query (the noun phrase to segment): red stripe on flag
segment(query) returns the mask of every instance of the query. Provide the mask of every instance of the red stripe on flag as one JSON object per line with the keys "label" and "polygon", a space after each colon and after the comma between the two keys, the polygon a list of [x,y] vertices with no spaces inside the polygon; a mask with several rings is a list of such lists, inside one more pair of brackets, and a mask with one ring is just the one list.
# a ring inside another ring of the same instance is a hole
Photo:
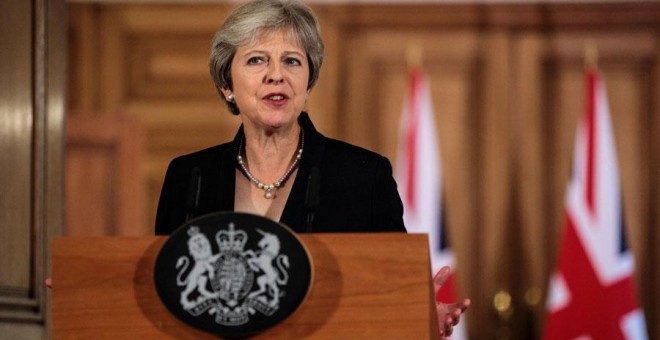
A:
{"label": "red stripe on flag", "polygon": [[587,187],[585,191],[586,195],[586,202],[590,212],[593,214],[595,213],[595,204],[594,200],[595,194],[595,179],[596,175],[595,171],[596,153],[596,104],[597,97],[596,92],[597,76],[595,72],[589,71],[587,78],[587,119],[586,123],[588,136],[587,137],[587,156],[586,183]]}
{"label": "red stripe on flag", "polygon": [[410,73],[409,86],[409,111],[409,117],[406,136],[406,147],[408,156],[407,163],[407,178],[406,207],[412,211],[416,211],[416,202],[415,200],[417,187],[415,183],[417,179],[416,172],[417,174],[417,139],[419,127],[419,94],[421,74],[418,70]]}

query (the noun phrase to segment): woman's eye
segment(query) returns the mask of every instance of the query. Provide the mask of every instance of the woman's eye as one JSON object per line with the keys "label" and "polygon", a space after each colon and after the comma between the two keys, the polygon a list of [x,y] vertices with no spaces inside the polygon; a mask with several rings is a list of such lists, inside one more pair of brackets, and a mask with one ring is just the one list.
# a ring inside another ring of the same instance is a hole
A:
{"label": "woman's eye", "polygon": [[285,59],[286,63],[290,65],[300,65],[302,64],[299,59],[291,57]]}
{"label": "woman's eye", "polygon": [[252,57],[248,59],[247,63],[250,64],[258,64],[264,61],[262,57]]}

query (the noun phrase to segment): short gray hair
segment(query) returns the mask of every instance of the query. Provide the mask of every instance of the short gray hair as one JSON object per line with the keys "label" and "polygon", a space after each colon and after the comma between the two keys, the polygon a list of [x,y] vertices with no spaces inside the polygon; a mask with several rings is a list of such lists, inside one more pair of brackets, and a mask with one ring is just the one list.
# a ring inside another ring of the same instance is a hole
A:
{"label": "short gray hair", "polygon": [[230,111],[234,114],[240,114],[235,102],[226,101],[220,89],[232,89],[231,66],[236,50],[240,45],[251,42],[264,32],[280,29],[288,30],[292,36],[304,50],[307,56],[309,68],[309,77],[307,89],[311,89],[317,81],[324,56],[324,45],[320,33],[318,21],[310,8],[300,1],[296,0],[252,0],[238,7],[232,11],[214,37],[209,58],[209,69],[216,87],[220,95],[225,101]]}

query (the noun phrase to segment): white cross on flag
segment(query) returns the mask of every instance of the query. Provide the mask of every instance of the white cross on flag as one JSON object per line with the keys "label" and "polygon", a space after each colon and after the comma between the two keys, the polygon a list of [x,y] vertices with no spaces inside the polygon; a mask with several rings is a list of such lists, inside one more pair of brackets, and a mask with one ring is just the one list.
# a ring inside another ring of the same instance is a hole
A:
{"label": "white cross on flag", "polygon": [[558,256],[557,268],[551,278],[547,303],[548,314],[543,335],[545,339],[647,339],[643,313],[638,304],[634,280],[634,258],[626,242],[622,200],[615,147],[605,89],[595,70],[587,72],[586,113],[579,125],[574,148],[573,171],[566,195],[564,233]]}
{"label": "white cross on flag", "polygon": [[[444,224],[442,197],[442,173],[439,158],[439,151],[437,139],[429,84],[423,73],[419,70],[413,70],[409,75],[408,91],[405,101],[401,119],[396,171],[395,175],[398,187],[404,206],[404,222],[409,233],[428,233],[433,274],[446,265],[452,267],[452,273],[440,291],[436,299],[446,303],[459,301],[455,283],[456,279],[454,268],[454,255],[448,245],[447,229]],[[465,328],[465,315],[461,321],[454,329],[452,339],[462,339],[466,337]]]}

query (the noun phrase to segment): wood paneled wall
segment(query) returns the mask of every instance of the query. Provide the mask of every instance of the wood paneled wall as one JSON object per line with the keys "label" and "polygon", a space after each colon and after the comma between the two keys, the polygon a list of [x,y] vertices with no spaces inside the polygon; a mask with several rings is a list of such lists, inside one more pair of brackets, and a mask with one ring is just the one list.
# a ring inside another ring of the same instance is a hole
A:
{"label": "wood paneled wall", "polygon": [[46,338],[49,315],[49,297],[43,281],[49,274],[49,240],[60,231],[63,223],[63,186],[65,73],[66,57],[65,50],[66,14],[64,1],[52,0],[0,1],[0,42],[0,136],[0,338]]}
{"label": "wood paneled wall", "polygon": [[[629,240],[638,261],[637,280],[652,337],[660,337],[660,295],[652,288],[660,286],[660,220],[657,209],[660,197],[660,4],[651,2],[597,4],[469,5],[315,5],[328,51],[321,76],[308,105],[313,119],[323,133],[382,153],[395,162],[398,127],[406,84],[406,51],[422,45],[423,65],[430,78],[443,165],[447,218],[457,256],[461,291],[475,301],[467,319],[470,334],[476,338],[508,337],[521,338],[537,337],[542,326],[543,304],[561,230],[564,195],[569,176],[577,122],[583,111],[583,53],[588,42],[599,50],[599,67],[607,84],[620,167]],[[239,120],[229,114],[218,99],[206,67],[210,40],[229,10],[228,5],[70,4],[69,114],[133,119],[142,125],[145,143],[140,166],[146,197],[144,215],[135,230],[151,230],[159,191],[167,164],[174,156],[226,141],[234,135]],[[513,302],[495,308],[494,299],[497,293]]]}
{"label": "wood paneled wall", "polygon": [[143,216],[146,212],[143,206],[145,202],[144,182],[141,169],[144,147],[144,134],[139,123],[113,117],[96,117],[80,115],[71,115],[67,122],[66,190],[68,194],[66,202],[66,235],[143,235],[153,233],[153,229],[146,225]]}

